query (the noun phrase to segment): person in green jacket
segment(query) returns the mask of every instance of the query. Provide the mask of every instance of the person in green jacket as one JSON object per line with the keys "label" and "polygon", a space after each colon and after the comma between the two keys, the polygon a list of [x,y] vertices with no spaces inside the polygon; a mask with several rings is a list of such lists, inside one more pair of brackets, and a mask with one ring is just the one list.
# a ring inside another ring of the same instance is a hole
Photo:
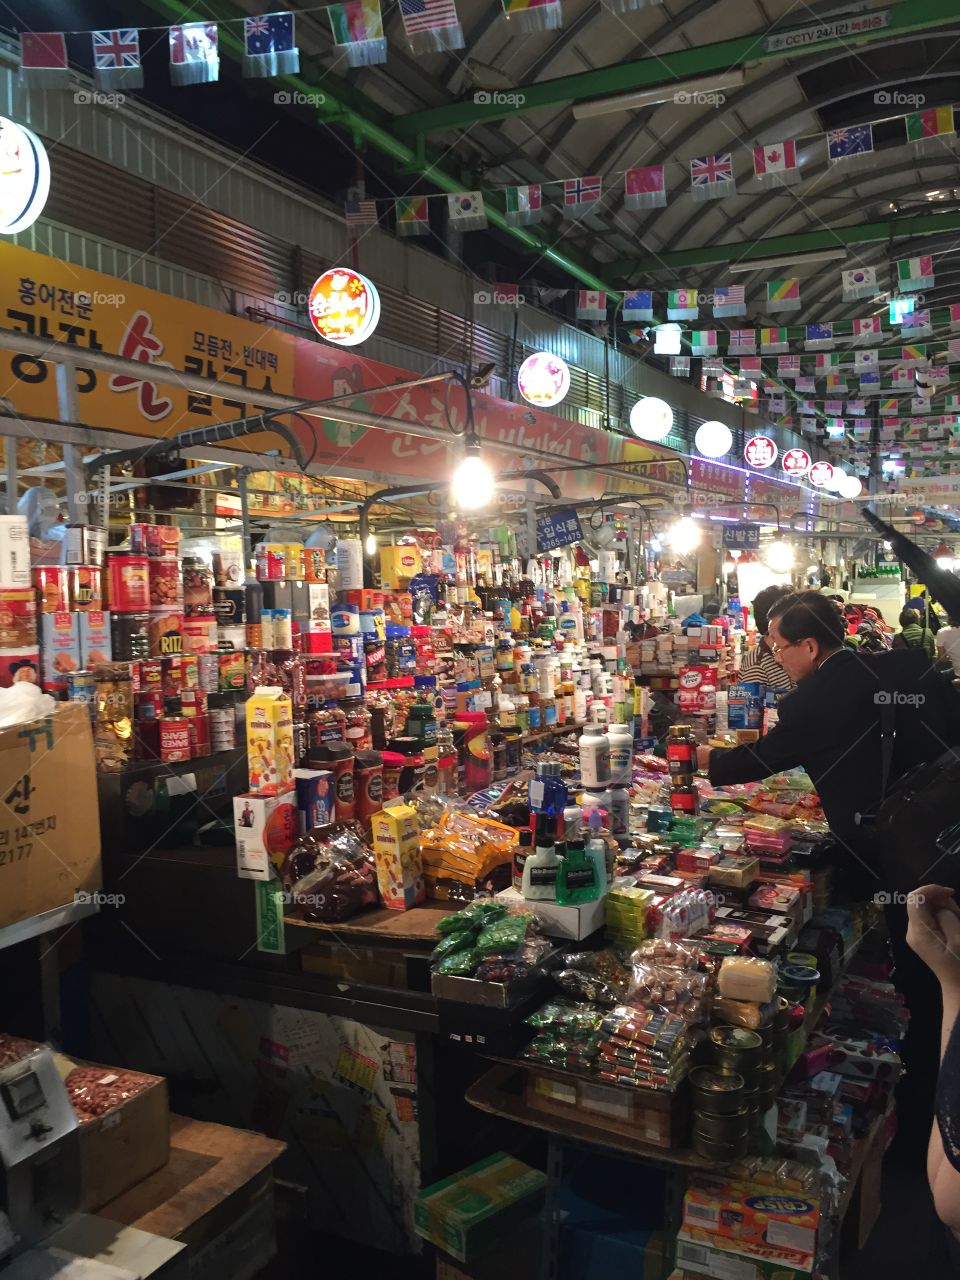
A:
{"label": "person in green jacket", "polygon": [[935,656],[935,635],[928,627],[922,626],[920,615],[915,609],[905,608],[901,613],[899,619],[901,630],[893,639],[893,648],[923,648],[932,662]]}

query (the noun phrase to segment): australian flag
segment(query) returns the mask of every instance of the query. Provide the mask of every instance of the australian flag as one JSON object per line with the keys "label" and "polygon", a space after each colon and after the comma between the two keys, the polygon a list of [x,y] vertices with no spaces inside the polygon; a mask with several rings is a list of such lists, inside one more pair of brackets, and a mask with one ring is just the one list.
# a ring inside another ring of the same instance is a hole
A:
{"label": "australian flag", "polygon": [[244,19],[245,52],[243,62],[243,76],[249,78],[265,78],[281,74],[290,74],[299,72],[299,50],[295,46],[293,12],[280,12],[258,17],[249,17]]}
{"label": "australian flag", "polygon": [[834,335],[832,322],[824,324],[815,324],[806,326],[805,341],[805,350],[810,351],[829,349],[833,347]]}
{"label": "australian flag", "polygon": [[872,153],[874,148],[872,123],[830,131],[827,135],[828,157],[831,164],[854,157]]}

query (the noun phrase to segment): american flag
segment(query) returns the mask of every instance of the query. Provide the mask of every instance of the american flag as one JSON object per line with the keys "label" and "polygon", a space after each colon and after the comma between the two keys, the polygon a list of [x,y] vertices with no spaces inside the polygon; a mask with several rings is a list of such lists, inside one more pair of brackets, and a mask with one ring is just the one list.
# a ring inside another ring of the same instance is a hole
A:
{"label": "american flag", "polygon": [[137,29],[96,30],[92,34],[94,65],[97,69],[137,68],[140,64],[139,34]]}
{"label": "american flag", "polygon": [[400,7],[405,30],[409,33],[438,30],[459,25],[459,20],[454,0],[400,0]]}
{"label": "american flag", "polygon": [[576,178],[564,180],[564,204],[568,206],[595,202],[600,200],[602,188],[602,180],[600,176],[589,176],[591,177]]}
{"label": "american flag", "polygon": [[376,199],[362,200],[355,198],[348,198],[345,203],[345,210],[346,220],[349,225],[364,226],[377,225],[378,220]]}
{"label": "american flag", "polygon": [[691,182],[692,188],[700,188],[714,185],[723,182],[733,182],[732,153],[722,153],[716,155],[697,158],[690,162]]}
{"label": "american flag", "polygon": [[745,286],[741,285],[716,288],[714,292],[716,300],[719,305],[739,305],[745,303]]}

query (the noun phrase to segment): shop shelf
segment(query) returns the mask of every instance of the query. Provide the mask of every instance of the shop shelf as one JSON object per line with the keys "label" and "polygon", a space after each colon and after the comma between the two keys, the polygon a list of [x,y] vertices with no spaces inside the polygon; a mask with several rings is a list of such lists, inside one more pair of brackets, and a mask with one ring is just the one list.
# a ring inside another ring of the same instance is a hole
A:
{"label": "shop shelf", "polygon": [[377,691],[407,689],[414,687],[414,677],[411,676],[390,678],[382,681],[368,682],[366,686],[367,691]]}
{"label": "shop shelf", "polygon": [[100,907],[94,902],[70,902],[64,905],[22,920],[0,929],[0,950],[67,925],[71,925],[84,918],[96,914]]}

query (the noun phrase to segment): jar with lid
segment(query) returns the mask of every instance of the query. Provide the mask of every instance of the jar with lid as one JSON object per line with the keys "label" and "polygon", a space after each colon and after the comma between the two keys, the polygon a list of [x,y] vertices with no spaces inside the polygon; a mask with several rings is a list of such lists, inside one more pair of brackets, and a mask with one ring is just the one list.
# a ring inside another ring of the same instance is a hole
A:
{"label": "jar with lid", "polygon": [[519,694],[515,700],[516,712],[516,720],[517,728],[523,733],[529,732],[530,728],[530,697],[526,694]]}
{"label": "jar with lid", "polygon": [[399,753],[403,760],[398,781],[398,794],[405,794],[411,791],[419,791],[423,789],[426,771],[426,765],[422,751],[422,744],[415,738],[405,735],[390,740],[388,747],[390,752]]}
{"label": "jar with lid", "polygon": [[383,807],[383,761],[381,752],[373,750],[365,750],[357,753],[354,768],[354,780],[356,819],[369,827],[373,815]]}
{"label": "jar with lid", "polygon": [[382,798],[383,804],[399,796],[399,779],[405,763],[405,758],[403,754],[397,751],[385,750],[380,753],[382,761]]}
{"label": "jar with lid", "polygon": [[203,559],[197,556],[184,556],[182,561],[183,575],[183,600],[185,611],[188,615],[194,615],[201,611],[212,613],[212,579],[210,571]]}
{"label": "jar with lid", "polygon": [[345,716],[345,741],[355,751],[372,749],[371,715],[361,698],[343,699],[343,708]]}
{"label": "jar with lid", "polygon": [[489,737],[492,765],[492,773],[493,781],[500,781],[505,779],[508,775],[506,745],[506,735],[502,732],[493,731]]}
{"label": "jar with lid", "polygon": [[515,728],[517,725],[517,709],[516,704],[513,698],[505,694],[501,693],[498,710],[498,721],[501,729]]}
{"label": "jar with lid", "polygon": [[699,806],[699,791],[691,776],[680,776],[675,782],[670,791],[670,805],[673,815],[696,816]]}
{"label": "jar with lid", "polygon": [[588,788],[605,788],[610,779],[610,747],[606,736],[597,725],[588,725],[581,735],[579,743],[579,752],[581,779],[584,786]]}
{"label": "jar with lid", "polygon": [[335,702],[327,702],[325,705],[310,712],[308,718],[311,745],[318,745],[336,741],[340,742],[345,741],[346,731],[346,714]]}
{"label": "jar with lid", "polygon": [[683,724],[674,724],[670,728],[666,749],[668,768],[672,779],[691,780],[697,770],[697,743],[690,726]]}

